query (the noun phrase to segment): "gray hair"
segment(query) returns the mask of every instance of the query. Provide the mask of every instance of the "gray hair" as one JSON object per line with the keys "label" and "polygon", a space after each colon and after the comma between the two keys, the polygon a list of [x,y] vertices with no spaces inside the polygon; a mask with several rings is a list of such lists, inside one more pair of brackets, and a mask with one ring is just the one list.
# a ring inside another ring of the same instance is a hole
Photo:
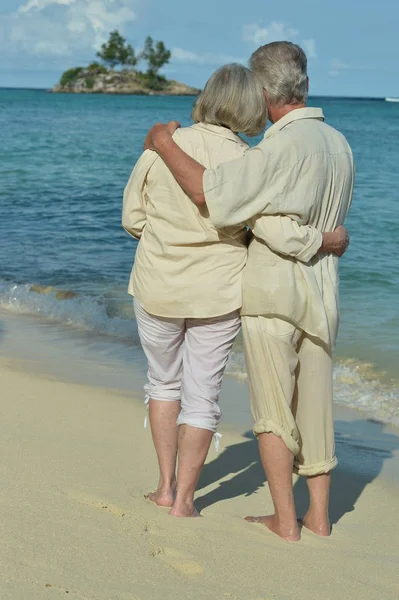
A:
{"label": "gray hair", "polygon": [[201,122],[224,126],[236,133],[242,133],[252,137],[264,131],[267,120],[267,108],[261,81],[248,68],[236,63],[220,67],[209,79],[204,89],[195,102],[192,113],[193,122]]}
{"label": "gray hair", "polygon": [[307,88],[307,60],[306,55],[300,46],[287,41],[280,41],[267,44],[257,49],[252,55],[249,62],[251,69],[260,79],[266,91],[270,104],[276,106],[280,106],[288,104],[300,104],[306,102],[308,93]]}

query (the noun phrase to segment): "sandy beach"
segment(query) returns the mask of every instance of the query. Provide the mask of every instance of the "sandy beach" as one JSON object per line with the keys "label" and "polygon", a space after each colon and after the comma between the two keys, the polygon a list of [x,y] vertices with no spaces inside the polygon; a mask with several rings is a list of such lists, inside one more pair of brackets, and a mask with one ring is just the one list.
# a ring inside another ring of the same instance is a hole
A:
{"label": "sandy beach", "polygon": [[[150,432],[143,429],[143,406],[137,397],[104,388],[66,382],[38,372],[34,363],[4,357],[0,358],[1,396],[1,442],[0,598],[16,600],[68,597],[84,600],[204,599],[273,600],[397,599],[399,591],[397,572],[399,549],[397,520],[398,482],[398,437],[388,427],[362,420],[357,413],[338,417],[337,437],[340,466],[334,473],[331,515],[334,526],[331,538],[323,540],[305,530],[299,543],[290,544],[280,540],[261,526],[246,523],[242,518],[248,514],[261,514],[271,509],[270,497],[258,459],[256,442],[248,431],[224,427],[219,455],[212,447],[197,491],[197,505],[205,518],[177,520],[144,499],[144,493],[154,488],[156,467]],[[295,486],[299,513],[307,503],[303,484]],[[224,397],[245,389],[226,378]]]}

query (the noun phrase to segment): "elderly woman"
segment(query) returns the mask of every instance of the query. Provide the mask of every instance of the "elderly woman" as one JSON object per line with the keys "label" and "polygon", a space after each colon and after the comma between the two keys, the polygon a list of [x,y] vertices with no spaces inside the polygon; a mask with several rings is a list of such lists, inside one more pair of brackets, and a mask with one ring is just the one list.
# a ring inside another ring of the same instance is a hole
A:
{"label": "elderly woman", "polygon": [[[124,193],[123,228],[139,241],[128,291],[133,297],[140,339],[148,362],[148,382],[145,387],[151,429],[159,466],[159,480],[157,490],[147,496],[158,505],[171,507],[170,514],[177,516],[197,516],[193,500],[198,479],[221,416],[218,400],[224,371],[232,345],[240,327],[241,277],[247,257],[245,224],[218,230],[212,225],[206,207],[200,209],[184,194],[167,167],[154,151],[146,151],[136,164]],[[194,123],[191,127],[179,129],[174,135],[175,142],[187,153],[208,169],[215,169],[219,164],[243,156],[248,146],[237,134],[257,135],[265,128],[267,113],[262,86],[249,69],[234,63],[221,68],[213,74],[195,104],[192,115]],[[276,252],[292,255],[306,261],[316,254],[322,243],[321,234],[311,227],[299,225],[288,217],[270,217],[279,220],[279,235],[276,240],[276,222],[270,228],[270,244]],[[175,471],[178,454],[177,486]]]}

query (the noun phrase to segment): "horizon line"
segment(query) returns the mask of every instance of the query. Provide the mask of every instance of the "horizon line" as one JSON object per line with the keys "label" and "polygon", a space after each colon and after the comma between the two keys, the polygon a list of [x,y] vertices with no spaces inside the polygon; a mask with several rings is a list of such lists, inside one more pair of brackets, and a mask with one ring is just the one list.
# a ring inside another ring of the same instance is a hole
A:
{"label": "horizon line", "polygon": [[[339,99],[362,100],[384,100],[388,97],[395,97],[393,96],[355,96],[339,95],[315,94],[311,94],[308,98],[334,98]],[[41,87],[39,88],[34,87],[16,86],[0,86],[0,90],[21,91],[29,91],[48,92],[52,92],[52,88]],[[110,94],[96,93],[98,94],[85,94],[74,94],[83,96],[88,95],[94,95],[98,96],[103,95],[105,96]],[[120,94],[120,95],[128,96],[129,94]],[[118,96],[119,94],[112,94]],[[137,94],[131,94],[132,95],[139,95]]]}

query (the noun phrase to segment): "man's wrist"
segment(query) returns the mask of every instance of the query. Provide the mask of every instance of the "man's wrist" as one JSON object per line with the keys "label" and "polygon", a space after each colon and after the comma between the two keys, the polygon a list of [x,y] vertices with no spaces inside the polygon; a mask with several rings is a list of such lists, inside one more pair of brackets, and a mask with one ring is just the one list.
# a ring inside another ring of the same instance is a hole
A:
{"label": "man's wrist", "polygon": [[173,139],[169,132],[165,131],[157,133],[153,140],[154,149],[157,153],[161,155],[170,148],[173,143]]}
{"label": "man's wrist", "polygon": [[323,232],[322,235],[322,244],[320,250],[322,252],[330,253],[334,251],[335,247],[334,243],[333,243],[335,238],[334,237],[333,233],[329,232]]}

